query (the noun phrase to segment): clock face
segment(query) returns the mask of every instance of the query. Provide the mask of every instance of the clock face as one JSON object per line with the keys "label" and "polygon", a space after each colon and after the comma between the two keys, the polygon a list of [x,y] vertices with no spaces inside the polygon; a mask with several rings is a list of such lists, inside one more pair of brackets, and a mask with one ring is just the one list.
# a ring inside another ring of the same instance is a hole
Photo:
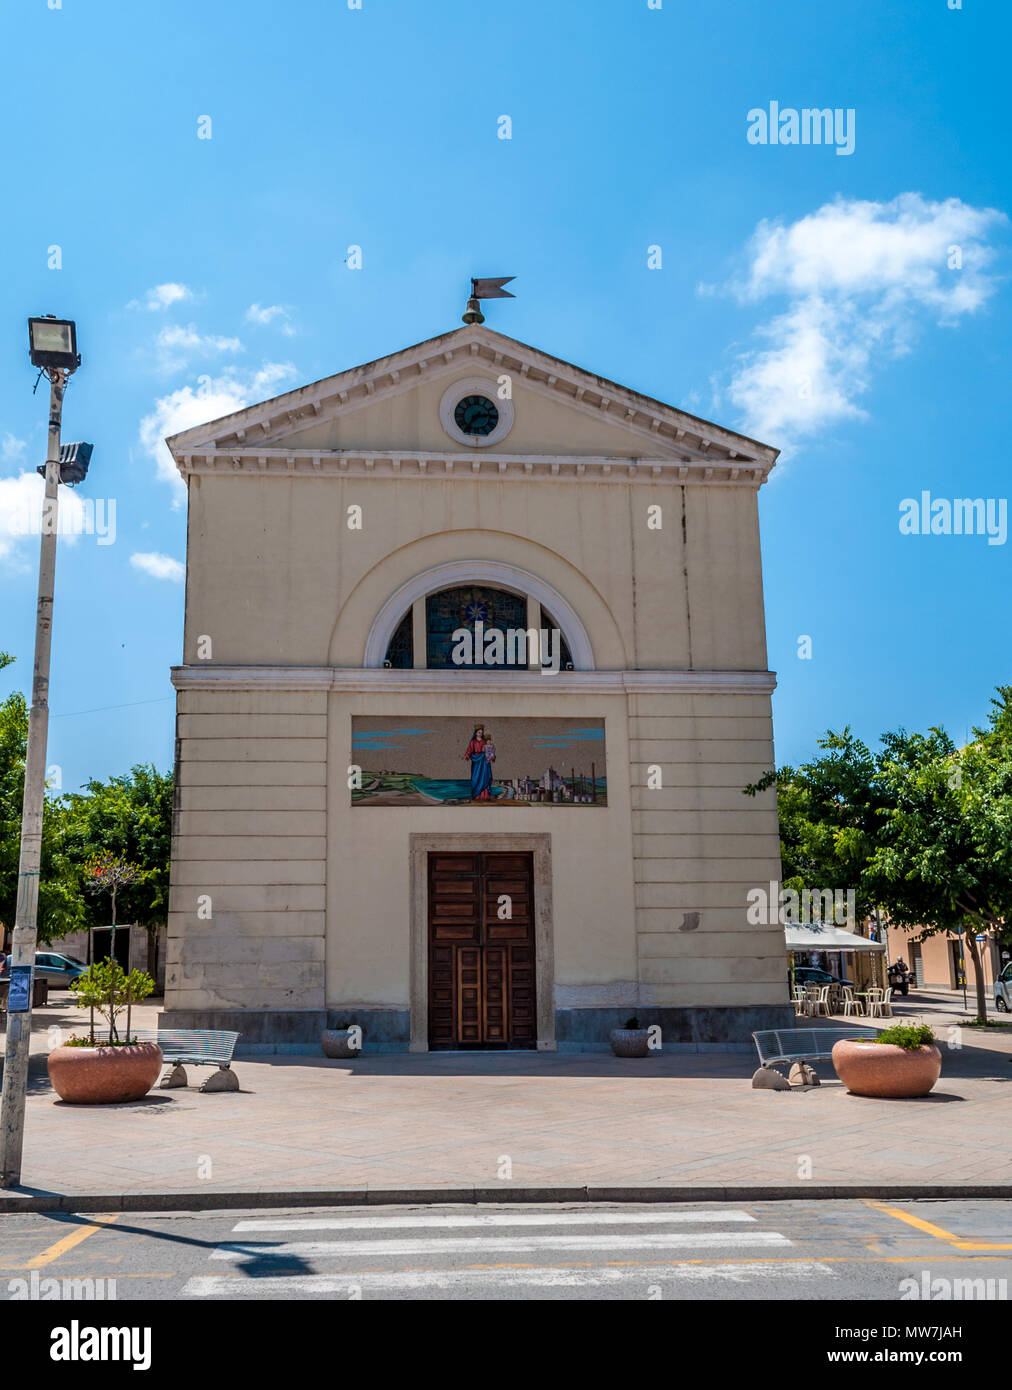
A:
{"label": "clock face", "polygon": [[460,400],[454,411],[454,421],[462,433],[469,435],[488,436],[495,430],[499,422],[499,412],[494,403],[483,395],[468,395]]}

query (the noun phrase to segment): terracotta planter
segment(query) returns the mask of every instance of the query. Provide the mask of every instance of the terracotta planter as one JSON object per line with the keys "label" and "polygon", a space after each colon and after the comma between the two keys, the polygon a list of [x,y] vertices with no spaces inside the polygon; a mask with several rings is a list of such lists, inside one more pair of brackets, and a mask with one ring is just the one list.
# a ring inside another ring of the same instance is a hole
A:
{"label": "terracotta planter", "polygon": [[162,1064],[162,1051],[156,1043],[147,1042],[121,1046],[70,1047],[61,1045],[48,1054],[48,1071],[51,1083],[62,1100],[80,1104],[109,1104],[139,1100],[145,1096],[157,1080]]}
{"label": "terracotta planter", "polygon": [[637,1058],[646,1057],[649,1052],[649,1030],[645,1028],[636,1029],[615,1029],[610,1032],[610,1043],[615,1056],[628,1058]]}
{"label": "terracotta planter", "polygon": [[912,1098],[928,1095],[941,1073],[942,1057],[938,1048],[930,1044],[907,1050],[896,1045],[856,1039],[844,1039],[837,1042],[832,1049],[832,1061],[838,1076],[853,1095],[886,1098]]}
{"label": "terracotta planter", "polygon": [[342,1029],[324,1030],[321,1034],[321,1045],[324,1055],[329,1058],[335,1059],[356,1058],[362,1055],[362,1046],[355,1047],[351,1045],[352,1028]]}

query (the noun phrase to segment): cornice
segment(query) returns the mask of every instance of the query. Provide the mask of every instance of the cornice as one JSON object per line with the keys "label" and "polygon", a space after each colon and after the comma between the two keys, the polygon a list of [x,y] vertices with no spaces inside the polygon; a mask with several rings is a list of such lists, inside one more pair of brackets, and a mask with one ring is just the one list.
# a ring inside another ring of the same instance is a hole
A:
{"label": "cornice", "polygon": [[501,452],[407,451],[292,449],[265,447],[204,448],[178,456],[177,465],[184,478],[192,474],[261,477],[297,476],[438,479],[452,478],[491,481],[674,484],[760,488],[768,473],[769,465],[741,459],[716,458],[707,462],[652,456],[552,455],[520,455]]}
{"label": "cornice", "polygon": [[776,686],[776,674],[768,671],[576,671],[545,675],[523,672],[506,673],[392,669],[273,666],[220,666],[205,664],[172,667],[171,682],[177,691],[251,690],[324,691],[339,693],[398,694],[561,694],[662,694],[697,695],[716,694],[771,695]]}

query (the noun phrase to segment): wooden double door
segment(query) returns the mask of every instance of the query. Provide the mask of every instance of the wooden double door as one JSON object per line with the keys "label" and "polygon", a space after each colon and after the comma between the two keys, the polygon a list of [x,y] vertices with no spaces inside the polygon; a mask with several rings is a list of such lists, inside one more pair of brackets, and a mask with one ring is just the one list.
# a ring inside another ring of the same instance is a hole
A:
{"label": "wooden double door", "polygon": [[430,853],[428,859],[429,979],[429,1047],[433,1049],[535,1048],[537,1043],[533,879],[532,853],[475,853]]}

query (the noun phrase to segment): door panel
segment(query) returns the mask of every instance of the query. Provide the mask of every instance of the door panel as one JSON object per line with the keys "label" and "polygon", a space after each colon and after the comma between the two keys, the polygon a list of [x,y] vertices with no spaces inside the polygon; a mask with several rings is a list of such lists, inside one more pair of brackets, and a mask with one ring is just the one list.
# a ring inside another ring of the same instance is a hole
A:
{"label": "door panel", "polygon": [[484,1000],[484,1040],[487,1044],[506,1045],[510,1042],[508,995],[508,949],[500,946],[487,946],[482,950],[483,966],[482,984]]}
{"label": "door panel", "polygon": [[533,856],[529,854],[429,854],[429,1045],[432,1049],[534,1047],[537,1041],[533,914]]}
{"label": "door panel", "polygon": [[429,1047],[454,1047],[456,1042],[455,1021],[456,1017],[455,996],[455,948],[451,946],[430,944],[429,963]]}
{"label": "door panel", "polygon": [[481,1043],[483,1018],[482,1003],[482,951],[476,947],[462,947],[457,949],[457,1021],[459,1042],[477,1045]]}

